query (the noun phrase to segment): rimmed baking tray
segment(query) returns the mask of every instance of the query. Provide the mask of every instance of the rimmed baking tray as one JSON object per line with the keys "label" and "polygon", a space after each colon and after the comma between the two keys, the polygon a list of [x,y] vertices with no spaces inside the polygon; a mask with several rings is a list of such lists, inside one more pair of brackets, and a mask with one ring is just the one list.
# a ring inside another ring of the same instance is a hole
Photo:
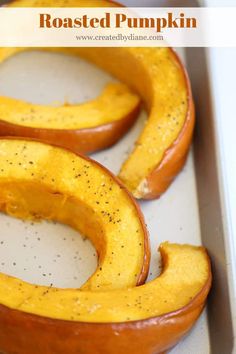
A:
{"label": "rimmed baking tray", "polygon": [[[200,244],[206,245],[212,260],[214,281],[207,308],[189,335],[170,353],[174,354],[227,354],[233,352],[234,340],[232,305],[232,298],[230,290],[230,266],[226,223],[224,218],[226,214],[221,181],[222,175],[219,151],[219,139],[216,131],[210,72],[206,49],[198,48],[189,48],[179,51],[185,62],[191,79],[196,107],[197,117],[196,131],[192,148],[186,166],[166,193],[159,200],[140,203],[150,232],[152,251],[152,261],[149,279],[159,273],[157,248],[161,241],[168,240],[174,242]],[[78,286],[86,280],[96,267],[96,255],[92,246],[88,241],[83,242],[76,232],[62,225],[26,223],[0,215],[1,234],[0,239],[0,270],[28,281],[65,287]],[[27,99],[36,103],[61,103],[65,101],[78,102],[95,97],[100,91],[106,82],[110,82],[113,78],[80,59],[49,53],[31,52],[20,54],[6,62],[0,68],[0,94],[10,95],[17,98]],[[116,173],[125,157],[132,147],[134,141],[141,129],[146,116],[145,112],[142,112],[136,124],[126,136],[116,145],[110,149],[91,155]],[[140,0],[136,5],[145,6],[157,4],[157,2]],[[161,6],[174,6],[168,1],[160,1]],[[175,6],[185,6],[187,1],[176,2]],[[196,1],[189,1],[186,6],[197,6]],[[135,5],[132,1],[126,2],[131,6]]]}

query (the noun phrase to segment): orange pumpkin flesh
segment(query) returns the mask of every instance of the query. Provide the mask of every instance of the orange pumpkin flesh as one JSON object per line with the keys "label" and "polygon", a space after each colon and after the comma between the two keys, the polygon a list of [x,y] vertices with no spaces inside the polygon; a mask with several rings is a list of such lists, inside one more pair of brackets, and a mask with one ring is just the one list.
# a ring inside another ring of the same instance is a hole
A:
{"label": "orange pumpkin flesh", "polygon": [[125,85],[119,84],[108,84],[100,96],[96,99],[79,105],[74,105],[66,104],[61,107],[56,107],[37,105],[32,104],[19,100],[4,97],[0,97],[0,117],[3,117],[6,122],[13,124],[21,125],[27,127],[49,129],[73,130],[82,129],[90,129],[111,123],[111,115],[112,117],[112,122],[121,120],[135,110],[139,104],[139,100],[137,96],[131,93],[131,92]]}

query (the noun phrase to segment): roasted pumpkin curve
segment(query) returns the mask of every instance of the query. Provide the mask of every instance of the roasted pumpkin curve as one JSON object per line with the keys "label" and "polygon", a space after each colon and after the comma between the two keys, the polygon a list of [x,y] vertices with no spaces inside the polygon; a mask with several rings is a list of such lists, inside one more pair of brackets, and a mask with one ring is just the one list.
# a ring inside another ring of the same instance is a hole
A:
{"label": "roasted pumpkin curve", "polygon": [[[188,76],[177,54],[170,48],[111,48],[51,48],[52,51],[59,51],[82,56],[110,73],[139,93],[146,104],[149,114],[147,122],[132,152],[121,168],[119,176],[130,191],[138,198],[150,199],[158,197],[166,190],[176,175],[184,165],[191,141],[194,125],[194,108],[192,94]],[[59,0],[56,5],[58,7],[116,7],[121,5],[110,1],[84,0]],[[15,0],[9,4],[14,7],[54,7],[56,2],[49,0]]]}
{"label": "roasted pumpkin curve", "polygon": [[[102,166],[93,161],[77,155],[69,151],[38,142],[1,138],[0,143],[0,210],[18,218],[27,219],[42,219],[57,220],[78,229],[84,236],[89,237],[96,247],[99,257],[99,265],[96,271],[83,287],[83,289],[99,290],[121,288],[133,286],[144,282],[148,272],[149,260],[148,236],[141,212],[132,198],[109,171]],[[16,294],[11,294],[17,300]],[[126,262],[127,267],[123,269]]]}
{"label": "roasted pumpkin curve", "polygon": [[[73,105],[66,103],[62,106],[57,107],[33,104],[25,101],[2,96],[0,96],[0,136],[15,136],[35,138],[48,143],[56,143],[63,147],[71,149],[76,152],[89,153],[109,147],[115,143],[127,132],[134,122],[138,115],[140,108],[140,98],[130,90],[126,85],[119,83],[110,83],[104,89],[100,96],[90,101],[80,104]],[[27,48],[0,48],[0,63],[12,56],[20,52],[27,50]]]}
{"label": "roasted pumpkin curve", "polygon": [[28,284],[16,278],[8,276],[4,276],[2,280],[0,298],[1,303],[7,306],[31,313],[47,317],[65,320],[70,320],[87,322],[112,323],[129,321],[142,320],[147,318],[161,315],[178,310],[190,303],[201,291],[208,282],[210,277],[209,261],[204,249],[192,246],[163,243],[160,248],[163,253],[164,263],[164,269],[162,274],[154,280],[142,286],[105,292],[83,291],[79,289],[62,289]]}
{"label": "roasted pumpkin curve", "polygon": [[[148,354],[154,354],[163,353],[175,345],[187,332],[193,325],[199,316],[204,306],[211,284],[211,273],[209,260],[204,248],[185,245],[163,243],[160,248],[163,262],[163,272],[158,278],[147,284],[134,288],[104,292],[81,291],[74,289],[61,289],[31,285],[11,277],[7,277],[1,285],[0,302],[0,326],[4,323],[3,329],[0,333],[0,345],[3,350],[9,350],[15,353],[30,354],[35,353],[46,354],[53,353],[118,354],[125,350],[131,353]],[[5,296],[10,293],[16,296]]]}

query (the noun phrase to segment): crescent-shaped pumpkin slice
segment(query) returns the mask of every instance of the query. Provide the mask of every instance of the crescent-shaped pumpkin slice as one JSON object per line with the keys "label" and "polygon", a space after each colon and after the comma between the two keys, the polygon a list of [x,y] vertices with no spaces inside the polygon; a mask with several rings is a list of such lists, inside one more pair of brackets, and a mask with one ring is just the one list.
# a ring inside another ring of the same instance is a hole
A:
{"label": "crescent-shaped pumpkin slice", "polygon": [[170,48],[127,48],[75,48],[70,50],[89,60],[115,76],[138,92],[145,103],[149,114],[145,125],[141,134],[136,142],[133,150],[122,166],[119,177],[136,198],[145,199],[151,199],[159,197],[169,186],[177,174],[184,165],[191,142],[195,119],[192,94],[188,75],[176,53]]}
{"label": "crescent-shaped pumpkin slice", "polygon": [[[67,104],[57,107],[32,104],[22,100],[18,100],[8,97],[0,96],[0,136],[15,136],[35,138],[48,143],[56,143],[63,147],[71,149],[76,152],[89,153],[109,147],[115,143],[127,132],[134,122],[139,112],[140,106],[140,98],[130,90],[126,85],[119,83],[113,83],[106,86],[100,96],[95,99],[81,104],[73,105]],[[0,48],[0,63],[17,53],[27,50],[27,48]]]}
{"label": "crescent-shaped pumpkin slice", "polygon": [[127,288],[144,282],[147,275],[149,263],[149,251],[148,236],[141,211],[131,196],[110,172],[94,161],[57,147],[34,141],[8,139],[0,138],[0,210],[18,218],[27,219],[43,219],[56,220],[69,225],[80,231],[83,235],[89,237],[96,247],[99,257],[99,265],[96,271],[86,283],[82,289],[90,289],[94,291],[104,289]]}
{"label": "crescent-shaped pumpkin slice", "polygon": [[72,289],[61,289],[31,285],[18,279],[0,274],[0,348],[8,353],[29,354],[49,354],[53,353],[62,354],[68,353],[73,354],[79,353],[88,354],[119,354],[123,352],[145,354],[154,354],[163,353],[175,345],[187,332],[193,325],[203,309],[211,284],[211,272],[209,259],[205,250],[201,247],[163,243],[160,248],[163,264],[163,272],[159,277],[147,284],[134,288],[104,292],[91,292]]}

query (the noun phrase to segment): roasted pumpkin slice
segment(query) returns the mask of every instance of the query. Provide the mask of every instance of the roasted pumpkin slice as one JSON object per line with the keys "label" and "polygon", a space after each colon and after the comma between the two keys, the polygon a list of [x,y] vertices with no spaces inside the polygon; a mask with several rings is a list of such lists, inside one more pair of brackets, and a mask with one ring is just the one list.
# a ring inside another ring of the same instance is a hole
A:
{"label": "roasted pumpkin slice", "polygon": [[97,270],[82,288],[95,290],[121,288],[133,286],[144,282],[148,271],[149,257],[148,238],[141,211],[129,194],[113,175],[102,166],[91,160],[66,150],[38,142],[2,138],[0,142],[0,210],[18,218],[27,219],[42,219],[57,220],[78,229],[84,236],[89,237],[96,247],[99,257],[99,265]]}
{"label": "roasted pumpkin slice", "polygon": [[[140,106],[140,98],[129,89],[126,85],[119,83],[113,83],[106,86],[101,95],[95,99],[81,104],[73,105],[67,104],[58,107],[38,105],[11,98],[0,96],[0,136],[15,136],[35,138],[48,143],[56,143],[63,147],[69,148],[76,152],[88,153],[96,151],[110,146],[117,142],[128,130],[132,125],[137,117]],[[26,49],[24,48],[0,48],[0,63],[15,54]]]}
{"label": "roasted pumpkin slice", "polygon": [[18,279],[0,274],[0,324],[1,330],[0,337],[1,349],[10,352],[29,354],[34,352],[42,354],[57,353],[68,353],[72,354],[79,353],[89,354],[93,353],[118,354],[124,352],[146,354],[155,354],[164,352],[176,344],[180,339],[192,326],[203,309],[211,284],[211,273],[209,260],[205,250],[201,247],[163,243],[160,248],[163,264],[163,270],[160,276],[147,284],[130,289],[116,290],[109,292],[95,292],[66,289],[50,288],[28,284]]}
{"label": "roasted pumpkin slice", "polygon": [[188,76],[176,54],[172,49],[168,48],[77,48],[73,50],[111,73],[137,91],[145,102],[149,113],[147,122],[130,155],[123,165],[120,172],[119,177],[136,198],[150,199],[158,197],[166,190],[176,175],[184,165],[191,141],[194,125],[194,110],[191,90]]}

